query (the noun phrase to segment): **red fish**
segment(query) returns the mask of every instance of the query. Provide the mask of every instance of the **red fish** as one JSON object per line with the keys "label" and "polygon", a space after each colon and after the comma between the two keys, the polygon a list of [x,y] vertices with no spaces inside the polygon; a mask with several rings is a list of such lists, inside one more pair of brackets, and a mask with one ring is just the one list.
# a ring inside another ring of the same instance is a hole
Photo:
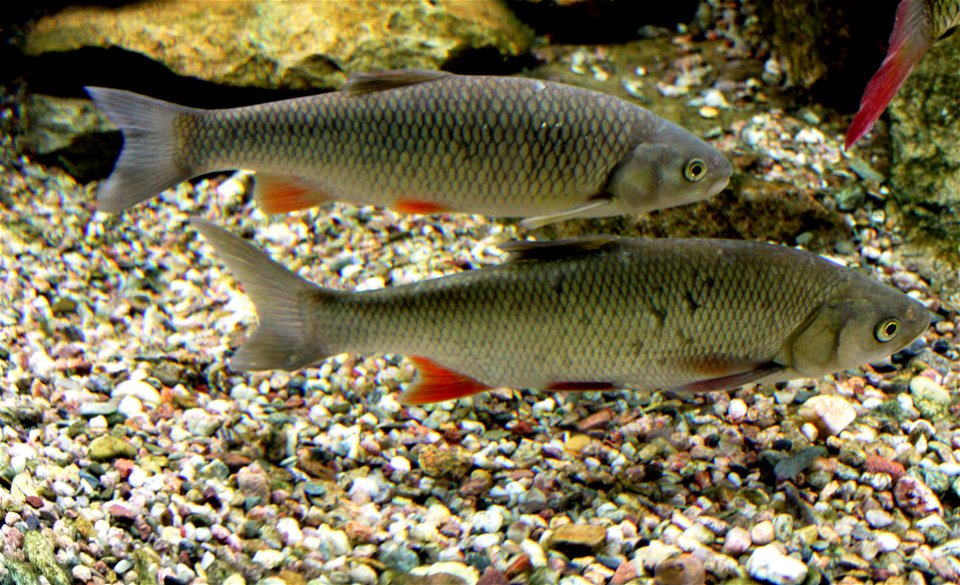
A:
{"label": "red fish", "polygon": [[864,92],[859,109],[846,134],[845,148],[848,149],[867,133],[888,105],[914,67],[935,41],[960,24],[960,0],[901,0],[896,13],[894,27],[890,38],[888,52],[880,67],[868,83]]}

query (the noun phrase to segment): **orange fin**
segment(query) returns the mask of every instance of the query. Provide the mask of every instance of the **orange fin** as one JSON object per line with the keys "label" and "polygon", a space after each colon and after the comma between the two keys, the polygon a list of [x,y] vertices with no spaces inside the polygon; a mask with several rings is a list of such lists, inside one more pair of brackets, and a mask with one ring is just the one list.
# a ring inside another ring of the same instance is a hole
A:
{"label": "orange fin", "polygon": [[929,13],[930,9],[926,0],[901,0],[896,13],[895,21],[889,44],[888,52],[880,67],[868,83],[864,92],[859,109],[846,134],[845,148],[848,149],[869,131],[897,92],[916,64],[934,42],[934,33]]}
{"label": "orange fin", "polygon": [[679,392],[709,392],[735,388],[761,380],[773,374],[783,371],[785,367],[774,362],[769,362],[764,364],[759,364],[753,368],[746,371],[702,380],[670,389]]}
{"label": "orange fin", "polygon": [[491,389],[484,384],[454,371],[445,368],[425,357],[412,356],[410,359],[414,362],[418,370],[419,380],[400,395],[399,401],[404,404],[423,404],[450,400],[473,395]]}
{"label": "orange fin", "polygon": [[391,205],[391,209],[399,212],[419,214],[428,214],[443,213],[449,211],[447,207],[433,202],[411,199],[398,199]]}
{"label": "orange fin", "polygon": [[255,176],[254,195],[263,210],[267,213],[285,213],[312,207],[336,199],[317,185],[300,177],[262,172],[257,172]]}
{"label": "orange fin", "polygon": [[585,382],[579,381],[569,382],[554,382],[547,386],[547,389],[558,391],[602,391],[611,390],[618,387],[612,382]]}

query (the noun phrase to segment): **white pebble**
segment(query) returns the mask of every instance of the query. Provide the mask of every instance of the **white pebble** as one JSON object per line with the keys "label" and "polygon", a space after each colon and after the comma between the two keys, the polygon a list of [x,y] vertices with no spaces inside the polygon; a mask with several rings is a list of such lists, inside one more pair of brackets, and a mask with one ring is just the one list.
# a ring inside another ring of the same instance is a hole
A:
{"label": "white pebble", "polygon": [[396,471],[405,473],[411,471],[411,464],[409,460],[402,456],[395,456],[390,459],[390,466]]}
{"label": "white pebble", "polygon": [[278,519],[276,523],[276,528],[284,544],[295,546],[299,544],[303,539],[303,533],[298,522],[295,519],[288,517]]}
{"label": "white pebble", "polygon": [[471,517],[470,522],[473,526],[475,532],[484,533],[495,533],[499,531],[503,523],[503,516],[495,507],[477,512]]}
{"label": "white pebble", "polygon": [[121,397],[132,396],[137,398],[143,403],[151,405],[158,405],[161,400],[159,391],[143,380],[126,380],[116,385],[112,393],[112,397]]}
{"label": "white pebble", "polygon": [[751,539],[754,544],[761,545],[765,545],[770,543],[773,541],[775,534],[774,527],[771,521],[765,520],[758,523],[751,528],[750,533]]}
{"label": "white pebble", "polygon": [[130,473],[127,480],[131,487],[142,487],[146,481],[148,476],[144,470],[138,466],[134,466]]}
{"label": "white pebble", "polygon": [[350,574],[351,582],[360,585],[376,585],[377,581],[377,574],[371,567],[365,564],[356,564],[351,570]]}
{"label": "white pebble", "polygon": [[92,571],[90,568],[83,565],[76,565],[70,570],[74,578],[79,581],[84,582],[90,581],[92,578]]}
{"label": "white pebble", "polygon": [[894,533],[883,531],[879,531],[874,534],[879,552],[891,552],[898,549],[901,542],[900,538]]}
{"label": "white pebble", "polygon": [[776,545],[767,545],[759,548],[751,554],[746,563],[746,569],[749,575],[758,581],[772,583],[776,585],[798,585],[803,582],[806,577],[809,568],[802,561],[783,554]]}
{"label": "white pebble", "polygon": [[134,396],[126,396],[122,398],[117,406],[117,411],[125,417],[128,418],[132,418],[143,414],[143,406],[141,400]]}
{"label": "white pebble", "polygon": [[821,395],[813,396],[801,405],[797,412],[800,418],[817,425],[831,435],[837,435],[856,419],[856,411],[844,397],[837,395]]}
{"label": "white pebble", "polygon": [[743,421],[747,413],[747,406],[744,400],[738,398],[734,398],[729,402],[727,415],[729,420],[734,423],[738,423]]}
{"label": "white pebble", "polygon": [[744,528],[738,526],[730,529],[725,536],[725,541],[722,550],[723,554],[734,556],[738,556],[748,550],[752,543],[750,532]]}
{"label": "white pebble", "polygon": [[284,560],[284,554],[280,551],[269,549],[263,549],[256,552],[253,557],[253,562],[258,564],[268,569],[276,569]]}

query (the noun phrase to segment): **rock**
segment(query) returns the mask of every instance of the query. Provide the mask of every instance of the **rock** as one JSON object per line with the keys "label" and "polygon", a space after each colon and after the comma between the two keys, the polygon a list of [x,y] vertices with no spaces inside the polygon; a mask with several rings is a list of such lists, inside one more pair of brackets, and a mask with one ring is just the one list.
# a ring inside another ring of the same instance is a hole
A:
{"label": "rock", "polygon": [[934,513],[942,516],[943,509],[936,494],[921,480],[912,476],[902,476],[894,486],[894,496],[898,507],[918,519]]}
{"label": "rock", "polygon": [[9,557],[5,557],[2,562],[10,578],[14,585],[39,585],[39,580],[35,571],[28,563],[18,561]]}
{"label": "rock", "polygon": [[751,528],[750,533],[751,540],[754,544],[761,545],[765,545],[771,543],[774,539],[775,533],[773,523],[767,519],[758,523]]}
{"label": "rock", "polygon": [[952,400],[948,391],[941,385],[927,376],[919,375],[910,380],[910,390],[915,406],[926,419],[937,420],[949,416],[949,406]]}
{"label": "rock", "polygon": [[744,528],[738,526],[730,529],[726,534],[722,550],[723,554],[735,557],[740,555],[750,548],[752,541],[750,532]]}
{"label": "rock", "polygon": [[819,394],[812,397],[802,404],[797,412],[801,419],[815,424],[821,432],[825,432],[830,435],[836,436],[856,419],[856,411],[844,397],[837,395]]}
{"label": "rock", "polygon": [[464,585],[477,585],[480,577],[479,571],[475,568],[459,562],[440,562],[433,564],[415,568],[410,573],[415,576],[436,577],[441,577],[445,580],[438,581],[434,579],[435,583],[461,583]]}
{"label": "rock", "polygon": [[46,578],[50,585],[72,585],[73,579],[57,564],[53,547],[49,541],[38,531],[34,530],[24,533],[23,549],[29,562],[40,575]]}
{"label": "rock", "polygon": [[142,380],[131,379],[118,383],[113,390],[112,395],[114,398],[135,397],[143,403],[155,406],[159,404],[161,400],[161,396],[159,391],[146,381]]}
{"label": "rock", "polygon": [[550,539],[551,548],[558,550],[572,558],[592,553],[598,550],[604,543],[606,536],[606,531],[602,526],[586,524],[566,524],[555,529]]}
{"label": "rock", "polygon": [[254,563],[256,563],[267,569],[274,569],[281,565],[285,559],[285,555],[280,551],[270,549],[258,550],[254,555],[252,559]]}
{"label": "rock", "polygon": [[808,570],[807,566],[802,561],[784,554],[777,545],[771,544],[759,548],[752,553],[746,563],[746,571],[754,579],[776,585],[798,585],[803,582],[806,577]]}
{"label": "rock", "polygon": [[[533,36],[503,4],[494,0],[415,2],[276,2],[261,5],[243,2],[198,3],[187,0],[140,2],[118,6],[77,6],[40,19],[28,32],[23,49],[31,56],[98,48],[127,51],[160,63],[177,75],[230,86],[306,89],[339,87],[345,80],[345,73],[410,67],[437,70],[472,52],[490,57],[494,62],[526,53]],[[117,79],[122,79],[125,71],[116,71]]]}
{"label": "rock", "polygon": [[703,561],[689,553],[660,562],[655,569],[655,585],[703,585],[705,581],[705,570]]}
{"label": "rock", "polygon": [[912,226],[911,235],[942,251],[951,251],[956,262],[956,248],[960,240],[960,230],[955,219],[960,212],[960,119],[946,114],[956,109],[955,95],[960,94],[960,78],[956,73],[960,68],[960,37],[953,35],[935,43],[915,68],[889,107],[892,156],[890,172],[894,195]]}
{"label": "rock", "polygon": [[423,445],[419,451],[418,464],[426,475],[430,477],[453,479],[457,480],[463,477],[471,467],[472,461],[468,453],[459,447],[440,447],[433,445]]}
{"label": "rock", "polygon": [[137,449],[125,439],[108,435],[103,435],[90,442],[89,449],[89,457],[95,461],[111,461],[118,458],[135,459],[138,453]]}
{"label": "rock", "polygon": [[264,504],[269,501],[270,490],[269,477],[265,471],[257,464],[253,464],[243,468],[237,473],[236,480],[239,492],[246,497],[260,498]]}

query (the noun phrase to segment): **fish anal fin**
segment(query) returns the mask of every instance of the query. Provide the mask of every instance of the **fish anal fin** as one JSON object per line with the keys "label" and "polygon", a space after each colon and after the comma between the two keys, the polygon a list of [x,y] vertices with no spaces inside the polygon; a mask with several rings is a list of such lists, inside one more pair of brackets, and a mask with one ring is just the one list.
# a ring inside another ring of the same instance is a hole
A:
{"label": "fish anal fin", "polygon": [[350,95],[358,95],[386,90],[433,81],[451,75],[443,71],[412,69],[401,69],[373,72],[354,73],[350,76],[341,91]]}
{"label": "fish anal fin", "polygon": [[267,213],[284,213],[309,208],[336,199],[331,194],[325,191],[317,184],[296,176],[277,174],[265,172],[257,172],[255,176],[254,189],[254,195],[263,210]]}
{"label": "fish anal fin", "polygon": [[927,13],[928,5],[927,0],[901,0],[898,7],[886,57],[877,71],[867,84],[857,113],[847,132],[845,139],[845,148],[848,149],[869,131],[890,102],[921,57],[925,54],[935,40],[935,31]]}
{"label": "fish anal fin", "polygon": [[513,240],[500,245],[500,249],[509,254],[507,262],[513,263],[522,262],[556,260],[593,254],[606,250],[619,245],[619,239],[611,236],[595,235],[549,241],[537,241]]}
{"label": "fish anal fin", "polygon": [[574,381],[551,382],[547,387],[548,390],[561,391],[603,391],[612,390],[619,387],[612,382],[596,382]]}
{"label": "fish anal fin", "polygon": [[490,390],[489,386],[462,374],[446,368],[425,357],[414,356],[410,358],[417,367],[419,379],[415,384],[404,391],[399,397],[399,401],[404,404],[423,404],[450,400],[469,396]]}
{"label": "fish anal fin", "polygon": [[670,389],[679,392],[691,392],[695,393],[708,392],[730,389],[757,382],[769,376],[783,371],[785,367],[774,362],[768,362],[763,364],[759,364],[752,368],[744,371],[701,380]]}
{"label": "fish anal fin", "polygon": [[553,223],[570,219],[586,217],[595,217],[590,213],[595,210],[611,204],[612,199],[604,197],[589,200],[572,208],[555,213],[527,218],[521,221],[521,225],[528,229],[535,229]]}
{"label": "fish anal fin", "polygon": [[432,214],[449,212],[449,208],[441,204],[423,200],[402,198],[394,201],[390,207],[392,210],[404,213],[423,214]]}

